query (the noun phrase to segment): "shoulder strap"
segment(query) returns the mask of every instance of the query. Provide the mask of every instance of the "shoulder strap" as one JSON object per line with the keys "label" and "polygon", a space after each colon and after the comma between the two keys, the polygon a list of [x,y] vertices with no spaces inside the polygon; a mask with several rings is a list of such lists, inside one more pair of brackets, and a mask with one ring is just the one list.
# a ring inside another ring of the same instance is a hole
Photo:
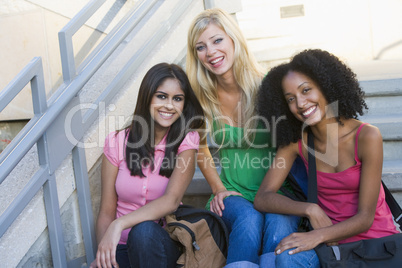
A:
{"label": "shoulder strap", "polygon": [[307,201],[313,203],[317,203],[318,200],[317,195],[317,182],[316,163],[314,145],[314,137],[312,133],[310,128],[308,128],[308,146],[307,150],[308,154],[308,196]]}
{"label": "shoulder strap", "polygon": [[359,127],[356,133],[355,140],[355,157],[354,155],[356,163],[360,163],[361,162],[359,158],[358,157],[358,141],[359,135],[362,129],[365,125],[368,125],[368,123],[362,123]]}
{"label": "shoulder strap", "polygon": [[382,184],[384,189],[386,201],[391,211],[395,221],[399,226],[399,229],[402,230],[401,228],[402,226],[402,210],[398,203],[395,199],[392,194],[387,187],[383,181],[382,180]]}

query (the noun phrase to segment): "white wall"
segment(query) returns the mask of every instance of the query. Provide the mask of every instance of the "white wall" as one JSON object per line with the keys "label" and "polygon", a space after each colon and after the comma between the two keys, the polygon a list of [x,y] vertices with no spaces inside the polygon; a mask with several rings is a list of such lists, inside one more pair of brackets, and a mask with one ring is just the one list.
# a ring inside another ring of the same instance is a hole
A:
{"label": "white wall", "polygon": [[[388,60],[402,59],[402,5],[402,1],[394,0],[352,0],[273,0],[269,1],[263,0],[242,0],[243,10],[237,14],[238,21],[246,36],[252,49],[260,61],[283,61],[302,49],[311,48],[320,48],[325,49],[349,61],[366,61],[375,59]],[[281,18],[280,8],[295,5],[302,5],[304,9],[304,16],[288,18]]]}

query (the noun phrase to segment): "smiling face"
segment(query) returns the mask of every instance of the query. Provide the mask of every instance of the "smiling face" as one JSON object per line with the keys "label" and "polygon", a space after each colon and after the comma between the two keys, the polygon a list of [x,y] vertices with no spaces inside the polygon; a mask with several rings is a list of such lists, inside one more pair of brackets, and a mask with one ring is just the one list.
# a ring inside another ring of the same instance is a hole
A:
{"label": "smiling face", "polygon": [[234,60],[234,44],[230,36],[226,34],[226,32],[216,25],[211,22],[200,36],[196,42],[196,49],[198,58],[205,68],[206,68],[217,76],[222,76],[232,71]]}
{"label": "smiling face", "polygon": [[299,120],[306,123],[311,126],[321,122],[325,118],[326,112],[326,107],[328,103],[321,91],[320,87],[309,77],[299,72],[289,71],[283,79],[282,83],[283,93],[292,114]]}
{"label": "smiling face", "polygon": [[185,102],[185,95],[182,89],[181,89],[179,81],[176,79],[168,78],[158,87],[151,100],[150,107],[150,112],[151,116],[154,121],[155,125],[155,131],[165,131],[179,118],[183,111]]}

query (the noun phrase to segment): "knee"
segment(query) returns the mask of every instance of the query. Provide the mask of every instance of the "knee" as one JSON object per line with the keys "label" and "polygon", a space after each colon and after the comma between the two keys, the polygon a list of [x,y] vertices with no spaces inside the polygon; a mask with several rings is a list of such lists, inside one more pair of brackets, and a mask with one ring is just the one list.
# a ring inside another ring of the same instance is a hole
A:
{"label": "knee", "polygon": [[254,209],[252,203],[242,197],[238,196],[230,196],[224,199],[225,210],[224,208],[222,218],[230,230],[238,228],[248,229],[253,230],[257,229],[262,231],[264,221],[264,217],[262,213]]}
{"label": "knee", "polygon": [[278,255],[276,255],[275,263],[275,267],[298,267],[296,266],[295,265],[295,259],[294,257],[298,255],[289,255],[289,250],[287,250]]}
{"label": "knee", "polygon": [[132,228],[129,233],[127,243],[130,247],[139,249],[143,248],[147,248],[147,242],[151,243],[152,239],[155,234],[154,230],[155,228],[155,224],[157,223],[150,221],[146,221],[141,223],[140,223],[133,227]]}
{"label": "knee", "polygon": [[291,255],[288,252],[291,250],[289,249],[276,256],[275,265],[275,267],[307,267],[316,268],[320,267],[320,264],[317,256],[314,250],[305,251]]}
{"label": "knee", "polygon": [[224,197],[223,202],[225,207],[232,206],[232,205],[235,206],[240,202],[240,203],[244,202],[243,197],[237,196],[229,196],[225,198]]}
{"label": "knee", "polygon": [[298,226],[300,219],[299,217],[291,215],[273,214],[269,214],[267,213],[265,217],[264,230],[267,232],[274,232],[282,235],[278,235],[283,237],[297,231]]}
{"label": "knee", "polygon": [[245,231],[245,232],[260,233],[262,232],[264,221],[263,215],[259,212],[254,210],[249,210],[251,211],[244,211],[244,215],[239,215],[236,220],[233,227],[241,229]]}

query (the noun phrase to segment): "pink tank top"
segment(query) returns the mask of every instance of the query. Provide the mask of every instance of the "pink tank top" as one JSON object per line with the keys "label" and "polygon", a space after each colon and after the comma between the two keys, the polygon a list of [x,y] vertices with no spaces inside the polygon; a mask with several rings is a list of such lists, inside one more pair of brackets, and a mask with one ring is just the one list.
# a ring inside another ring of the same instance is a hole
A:
{"label": "pink tank top", "polygon": [[[361,171],[361,167],[362,163],[358,157],[358,136],[363,126],[368,123],[364,123],[358,127],[355,139],[355,165],[343,171],[336,173],[328,173],[317,171],[317,182],[318,204],[335,224],[345,220],[355,215],[358,209],[359,186]],[[367,231],[346,239],[339,241],[340,244],[343,243],[358,241],[364,239],[378,238],[394,234],[398,232],[394,224],[391,212],[385,200],[385,195],[383,187],[381,186],[379,195],[373,224]],[[302,153],[302,147],[301,140],[298,141],[299,152],[304,162],[308,170],[308,164]]]}

